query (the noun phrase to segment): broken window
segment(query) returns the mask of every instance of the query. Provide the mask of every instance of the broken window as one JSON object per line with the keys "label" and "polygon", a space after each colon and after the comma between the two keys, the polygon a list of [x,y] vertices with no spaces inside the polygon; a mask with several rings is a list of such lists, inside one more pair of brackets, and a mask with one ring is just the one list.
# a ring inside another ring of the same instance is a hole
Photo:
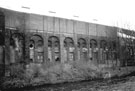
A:
{"label": "broken window", "polygon": [[32,62],[34,62],[34,47],[35,45],[34,40],[30,40],[29,49],[29,54],[31,63]]}
{"label": "broken window", "polygon": [[48,60],[52,62],[53,61],[60,61],[60,42],[58,37],[54,36],[50,36],[48,39]]}
{"label": "broken window", "polygon": [[4,38],[1,32],[0,33],[0,64],[3,64],[4,58],[4,54],[3,53],[4,49],[3,44],[4,46]]}
{"label": "broken window", "polygon": [[6,62],[5,61],[5,51],[4,53],[5,49],[4,47],[5,45],[5,41],[6,43],[5,38],[5,17],[4,13],[0,11],[0,75],[3,76],[4,76],[5,70],[5,66],[4,66]]}
{"label": "broken window", "polygon": [[24,58],[24,39],[23,35],[22,35],[19,33],[13,33],[12,35],[11,33],[10,42],[10,59],[11,63],[20,62],[25,61],[23,60]]}
{"label": "broken window", "polygon": [[100,57],[101,63],[107,63],[107,51],[108,53],[107,42],[105,40],[101,40],[100,43]]}
{"label": "broken window", "polygon": [[74,46],[74,42],[72,38],[68,37],[66,37],[64,41],[64,51],[65,61],[68,61],[66,60],[71,61],[75,60],[75,58],[74,55],[75,57],[74,53],[75,47]]}
{"label": "broken window", "polygon": [[109,41],[108,44],[108,50],[107,55],[107,59],[109,63],[109,64],[114,65],[116,65],[116,61],[117,57],[116,52],[116,42],[114,41]]}
{"label": "broken window", "polygon": [[98,50],[97,41],[95,39],[91,39],[90,41],[89,54],[90,60],[97,61],[98,59]]}
{"label": "broken window", "polygon": [[43,54],[44,56],[44,45],[43,38],[39,35],[36,34],[36,35],[31,36],[30,41],[29,48],[30,60],[33,62],[39,63],[43,62],[44,58]]}
{"label": "broken window", "polygon": [[112,59],[116,61],[117,60],[117,56],[116,47],[116,42],[114,41],[112,41]]}
{"label": "broken window", "polygon": [[87,61],[87,52],[88,54],[87,44],[86,40],[83,38],[79,38],[78,40],[78,44],[79,52],[78,50],[79,54],[78,53],[79,60],[83,61],[83,60]]}

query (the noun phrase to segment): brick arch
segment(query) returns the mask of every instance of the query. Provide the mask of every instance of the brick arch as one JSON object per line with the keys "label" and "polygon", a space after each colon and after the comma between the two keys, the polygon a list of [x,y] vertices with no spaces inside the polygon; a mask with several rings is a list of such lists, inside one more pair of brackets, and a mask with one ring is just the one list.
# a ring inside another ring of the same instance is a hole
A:
{"label": "brick arch", "polygon": [[91,39],[90,42],[90,48],[94,48],[97,47],[97,41],[95,39]]}
{"label": "brick arch", "polygon": [[64,46],[66,47],[70,47],[74,46],[74,42],[72,38],[70,37],[66,37],[64,40]]}
{"label": "brick arch", "polygon": [[[106,64],[107,64],[107,61],[109,57],[109,52],[108,48],[107,43],[105,40],[101,40],[100,43],[100,54],[101,52],[100,57],[101,63]],[[109,44],[109,43],[108,42],[108,44]]]}
{"label": "brick arch", "polygon": [[78,41],[78,47],[80,48],[87,47],[87,43],[85,39],[83,38],[79,38]]}
{"label": "brick arch", "polygon": [[30,40],[34,40],[35,42],[35,43],[39,41],[42,41],[43,43],[43,37],[41,35],[35,34],[36,35],[32,35],[30,39]]}
{"label": "brick arch", "polygon": [[106,45],[107,47],[107,42],[105,40],[101,40],[100,43],[100,47],[104,49],[105,49]]}
{"label": "brick arch", "polygon": [[90,39],[89,54],[89,56],[90,60],[95,61],[99,60],[98,59],[98,44],[96,40],[97,39]]}
{"label": "brick arch", "polygon": [[64,40],[64,56],[66,63],[68,59],[68,61],[74,61],[75,59],[74,49],[75,50],[74,44],[74,40],[70,37],[66,37]]}
{"label": "brick arch", "polygon": [[48,39],[48,43],[51,47],[56,46],[60,46],[60,41],[58,37],[56,36],[50,36]]}
{"label": "brick arch", "polygon": [[50,60],[52,62],[59,62],[60,60],[60,39],[56,36],[49,36],[48,39],[48,60]]}
{"label": "brick arch", "polygon": [[20,33],[16,32],[17,33],[12,33],[10,37],[10,59],[11,63],[18,62],[24,62],[23,58],[24,59],[25,52],[24,54],[25,50],[24,52],[25,49],[23,48],[25,47],[24,43],[25,39],[24,41],[24,35]]}
{"label": "brick arch", "polygon": [[[29,40],[30,42],[29,43],[30,58],[33,62],[40,63],[43,62],[44,59],[44,55],[43,55],[44,54],[43,47],[44,47],[44,40],[43,37],[40,35],[39,34],[35,34],[30,37],[30,40]],[[34,54],[32,55],[32,53]],[[33,56],[33,57],[32,57]]]}
{"label": "brick arch", "polygon": [[16,37],[21,40],[24,40],[24,36],[20,33],[13,33],[10,38],[15,38]]}
{"label": "brick arch", "polygon": [[78,53],[78,59],[81,61],[87,61],[88,59],[87,53],[88,54],[87,41],[83,38],[79,38],[78,41],[78,51],[79,55]]}

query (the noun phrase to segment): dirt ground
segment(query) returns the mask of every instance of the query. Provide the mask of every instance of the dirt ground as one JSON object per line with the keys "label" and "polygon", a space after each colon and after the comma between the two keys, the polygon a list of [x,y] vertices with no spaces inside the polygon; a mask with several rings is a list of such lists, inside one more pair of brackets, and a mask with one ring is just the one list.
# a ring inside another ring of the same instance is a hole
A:
{"label": "dirt ground", "polygon": [[[78,82],[68,83],[64,83],[52,85],[47,85],[36,87],[27,88],[19,89],[15,89],[18,91],[135,91],[135,76],[132,76],[130,77],[115,79],[100,80],[94,81],[86,81]],[[11,91],[10,89],[7,91]]]}

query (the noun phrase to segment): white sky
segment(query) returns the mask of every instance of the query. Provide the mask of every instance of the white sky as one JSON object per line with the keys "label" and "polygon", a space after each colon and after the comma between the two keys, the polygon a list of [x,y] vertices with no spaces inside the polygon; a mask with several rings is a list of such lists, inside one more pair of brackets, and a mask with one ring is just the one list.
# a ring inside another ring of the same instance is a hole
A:
{"label": "white sky", "polygon": [[[22,11],[33,13],[38,13],[38,14],[55,16],[60,17],[72,19],[76,19],[78,20],[90,22],[102,24],[106,25],[117,26],[130,29],[134,29],[135,30],[135,10],[135,5],[134,0],[0,0],[0,7],[10,8],[10,9]],[[25,9],[21,6],[30,7],[30,9]],[[52,11],[57,13],[50,13],[47,11]],[[78,17],[72,17],[74,16],[80,16]],[[93,21],[96,19],[98,21]]]}

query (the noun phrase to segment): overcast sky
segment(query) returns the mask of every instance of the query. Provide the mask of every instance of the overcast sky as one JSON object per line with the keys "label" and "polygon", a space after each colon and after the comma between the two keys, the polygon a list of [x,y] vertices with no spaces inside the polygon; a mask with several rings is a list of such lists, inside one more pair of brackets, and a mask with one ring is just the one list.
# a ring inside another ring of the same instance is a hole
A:
{"label": "overcast sky", "polygon": [[[2,7],[9,8],[15,10],[28,12],[32,13],[36,13],[44,15],[49,15],[54,16],[67,18],[71,19],[75,19],[83,21],[98,23],[106,25],[116,26],[128,28],[133,29],[135,29],[135,10],[135,5],[134,0],[0,0],[0,6]],[[29,9],[21,8],[23,7],[21,6],[27,7],[31,8]],[[47,11],[51,11],[56,13],[50,13]],[[74,16],[78,16],[79,17],[74,17]]]}

